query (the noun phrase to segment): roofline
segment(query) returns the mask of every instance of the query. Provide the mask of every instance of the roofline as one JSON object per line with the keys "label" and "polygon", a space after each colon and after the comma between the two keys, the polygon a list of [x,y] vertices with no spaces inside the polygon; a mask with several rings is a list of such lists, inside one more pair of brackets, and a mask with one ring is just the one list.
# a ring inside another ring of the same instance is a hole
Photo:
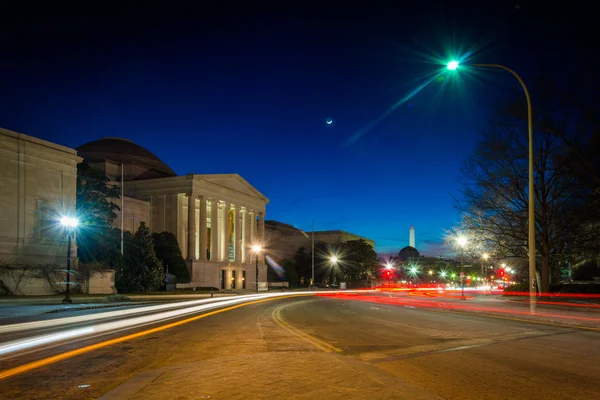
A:
{"label": "roofline", "polygon": [[221,174],[193,174],[186,174],[196,176],[201,178],[206,177],[224,177],[235,178],[242,181],[242,183],[255,192],[258,196],[264,200],[267,205],[271,201],[262,193],[251,184],[239,174],[235,173]]}
{"label": "roofline", "polygon": [[77,150],[69,147],[58,144],[35,137],[3,128],[0,128],[0,134],[20,140],[28,141],[36,144],[64,152],[74,156],[78,156]]}

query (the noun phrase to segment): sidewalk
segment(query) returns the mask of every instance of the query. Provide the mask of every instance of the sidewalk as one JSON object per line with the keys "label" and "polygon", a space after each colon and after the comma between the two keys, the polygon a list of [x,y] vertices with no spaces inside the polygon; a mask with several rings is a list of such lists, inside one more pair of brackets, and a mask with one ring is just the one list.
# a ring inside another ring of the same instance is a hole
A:
{"label": "sidewalk", "polygon": [[108,308],[128,306],[137,306],[143,304],[148,304],[148,302],[121,302],[117,303],[95,303],[55,305],[20,305],[14,306],[4,305],[0,305],[0,320],[8,318],[28,317],[43,314],[61,312],[85,310],[103,308]]}
{"label": "sidewalk", "polygon": [[[62,300],[64,299],[64,295],[56,295],[54,296],[8,296],[0,298],[0,306],[7,304],[10,305],[27,305],[62,304]],[[187,294],[166,294],[162,295],[150,294],[123,294],[133,301],[146,300],[151,300],[158,301],[163,300],[194,299],[211,297],[211,293]],[[81,304],[86,303],[98,303],[103,301],[111,295],[71,295],[73,303]],[[213,297],[230,296],[255,293],[219,292],[214,292]]]}
{"label": "sidewalk", "polygon": [[441,398],[409,384],[376,367],[363,363],[351,357],[331,353],[313,352],[267,352],[254,354],[209,360],[146,371],[138,374],[100,398],[102,400],[142,399],[147,400],[196,399],[210,398],[217,399],[374,399],[442,400]]}

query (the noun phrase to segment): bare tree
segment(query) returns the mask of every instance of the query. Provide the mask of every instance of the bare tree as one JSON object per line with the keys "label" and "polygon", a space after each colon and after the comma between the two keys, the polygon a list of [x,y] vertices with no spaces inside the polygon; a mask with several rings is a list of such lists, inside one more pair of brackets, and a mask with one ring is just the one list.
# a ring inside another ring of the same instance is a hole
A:
{"label": "bare tree", "polygon": [[[465,163],[463,170],[464,186],[458,206],[462,214],[461,230],[467,232],[484,247],[492,249],[495,253],[507,257],[527,257],[528,220],[527,216],[528,204],[527,190],[528,148],[526,127],[525,108],[522,102],[510,102],[489,125],[474,153]],[[545,101],[539,101],[534,123],[534,158],[535,187],[537,268],[541,274],[541,290],[548,291],[551,280],[557,279],[560,265],[569,257],[569,250],[575,242],[574,236],[580,226],[582,209],[588,200],[580,182],[569,171],[577,155],[574,148],[566,139],[578,130],[578,118],[555,107],[561,103],[552,98],[546,98]],[[540,93],[549,93],[546,86]]]}

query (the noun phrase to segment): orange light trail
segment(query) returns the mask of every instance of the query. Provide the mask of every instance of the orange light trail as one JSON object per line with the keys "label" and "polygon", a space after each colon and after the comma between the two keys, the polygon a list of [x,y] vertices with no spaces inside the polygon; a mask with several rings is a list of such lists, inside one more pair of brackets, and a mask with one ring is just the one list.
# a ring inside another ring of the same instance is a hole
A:
{"label": "orange light trail", "polygon": [[[13,368],[6,370],[0,372],[0,380],[46,366],[61,361],[96,350],[127,341],[176,327],[191,322],[214,315],[249,305],[256,304],[276,299],[279,297],[275,297],[248,302],[209,312],[196,316],[188,318],[157,327],[138,332],[121,337],[108,340],[73,350],[32,362]],[[299,295],[286,296],[285,298],[303,296],[307,296],[303,294]]]}

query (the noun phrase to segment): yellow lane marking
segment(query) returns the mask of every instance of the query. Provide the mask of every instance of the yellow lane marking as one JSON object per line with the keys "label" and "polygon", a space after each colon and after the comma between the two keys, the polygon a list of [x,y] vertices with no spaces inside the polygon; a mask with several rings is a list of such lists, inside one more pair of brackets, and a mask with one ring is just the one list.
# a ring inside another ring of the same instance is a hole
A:
{"label": "yellow lane marking", "polygon": [[249,305],[256,304],[277,299],[302,296],[307,295],[291,295],[293,296],[277,297],[253,301],[209,312],[182,320],[128,335],[121,337],[108,340],[84,347],[39,360],[6,370],[0,372],[0,380],[19,374],[43,367],[64,360],[99,349],[158,332],[182,325],[194,321],[214,315]]}
{"label": "yellow lane marking", "polygon": [[539,324],[544,325],[555,326],[569,329],[576,329],[594,331],[600,331],[600,328],[590,327],[579,325],[572,325],[557,323],[535,320],[531,320],[523,318],[511,317],[507,317],[495,315],[480,313],[467,312],[443,310],[431,310],[431,311],[443,313],[451,313],[463,315],[468,315],[484,317],[500,319],[531,323]]}
{"label": "yellow lane marking", "polygon": [[287,330],[295,334],[308,342],[321,349],[325,352],[336,352],[343,353],[343,350],[331,344],[316,338],[294,327],[283,319],[281,315],[281,311],[286,305],[282,307],[277,307],[272,313],[272,318],[278,325]]}

